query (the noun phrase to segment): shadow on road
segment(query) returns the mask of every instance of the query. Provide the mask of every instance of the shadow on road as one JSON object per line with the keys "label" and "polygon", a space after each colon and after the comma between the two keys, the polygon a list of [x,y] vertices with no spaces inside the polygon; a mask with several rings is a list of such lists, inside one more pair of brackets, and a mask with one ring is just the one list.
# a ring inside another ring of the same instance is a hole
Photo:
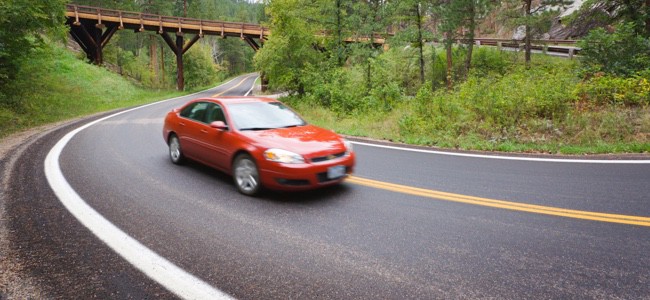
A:
{"label": "shadow on road", "polygon": [[[334,185],[307,191],[289,192],[270,190],[266,189],[258,196],[253,198],[271,203],[282,204],[296,203],[305,204],[321,204],[334,201],[348,197],[351,189],[344,181],[342,184]],[[209,177],[213,178],[218,182],[230,187],[235,191],[236,189],[234,185],[232,177],[220,171],[193,161],[187,161],[185,167],[189,168]],[[247,196],[241,195],[241,197],[252,198]]]}

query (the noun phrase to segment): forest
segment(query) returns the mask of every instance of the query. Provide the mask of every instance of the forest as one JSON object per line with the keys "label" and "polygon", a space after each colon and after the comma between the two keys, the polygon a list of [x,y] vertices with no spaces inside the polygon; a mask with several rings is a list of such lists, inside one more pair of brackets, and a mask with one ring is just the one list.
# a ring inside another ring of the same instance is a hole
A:
{"label": "forest", "polygon": [[[578,3],[565,0],[509,0],[505,1],[467,0],[390,1],[384,0],[349,1],[337,0],[276,0],[256,1],[218,0],[122,1],[80,0],[75,4],[187,17],[263,24],[271,28],[272,34],[257,54],[240,39],[204,38],[184,55],[186,87],[191,90],[210,86],[232,75],[256,71],[263,74],[273,92],[289,92],[285,100],[311,121],[345,134],[447,148],[564,153],[646,152],[650,151],[650,16],[650,5],[644,0],[589,0]],[[0,115],[10,120],[15,112],[24,111],[27,100],[22,89],[38,71],[33,65],[35,55],[52,56],[51,44],[64,43],[73,49],[74,43],[67,42],[63,13],[65,1],[0,0],[2,4],[0,40]],[[156,33],[139,33],[123,30],[114,37],[105,50],[105,67],[146,90],[170,92],[173,88],[176,68],[172,53]],[[580,58],[573,60],[530,53],[532,40],[546,39],[562,31],[562,38],[579,40]],[[510,38],[523,31],[518,51],[503,51],[475,45],[476,37]],[[376,38],[387,39],[385,46],[374,43]]]}
{"label": "forest", "polygon": [[[266,75],[272,88],[291,92],[285,100],[315,123],[349,135],[447,148],[577,154],[650,151],[650,41],[650,14],[648,2],[640,1],[587,1],[570,14],[562,16],[562,7],[570,6],[572,2],[560,1],[388,1],[326,1],[276,0],[269,2],[266,10],[273,35],[255,57],[256,68]],[[579,59],[573,60],[530,53],[531,39],[545,39],[558,23],[564,31],[573,32],[582,51]],[[499,51],[492,48],[474,46],[476,36],[510,37],[519,27],[524,33],[519,51]],[[371,41],[375,34],[386,37],[390,48],[378,47]],[[345,43],[348,37],[356,38],[371,37],[358,43]]]}

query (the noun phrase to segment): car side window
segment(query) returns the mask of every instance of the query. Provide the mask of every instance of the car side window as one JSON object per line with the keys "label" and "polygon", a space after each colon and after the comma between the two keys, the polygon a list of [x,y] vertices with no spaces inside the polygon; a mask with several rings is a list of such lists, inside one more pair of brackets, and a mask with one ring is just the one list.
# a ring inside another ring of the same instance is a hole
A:
{"label": "car side window", "polygon": [[216,121],[221,121],[227,124],[227,122],[224,113],[222,109],[218,104],[211,103],[210,102],[206,113],[206,117],[205,121],[209,124]]}
{"label": "car side window", "polygon": [[203,102],[198,102],[200,103],[195,103],[187,107],[181,111],[180,115],[183,117],[195,120],[200,122],[204,122],[205,117],[207,108],[209,103]]}

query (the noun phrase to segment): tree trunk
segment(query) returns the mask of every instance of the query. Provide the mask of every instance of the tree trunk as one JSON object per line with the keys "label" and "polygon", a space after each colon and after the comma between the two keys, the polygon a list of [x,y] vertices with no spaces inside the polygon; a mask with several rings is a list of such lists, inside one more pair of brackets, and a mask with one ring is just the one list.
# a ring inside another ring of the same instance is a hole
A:
{"label": "tree trunk", "polygon": [[424,67],[423,46],[422,23],[420,8],[420,4],[418,2],[415,9],[416,11],[418,35],[418,40],[417,44],[419,49],[419,54],[420,76],[420,80],[423,85],[425,81],[424,71]]}
{"label": "tree trunk", "polygon": [[446,77],[447,85],[447,89],[450,90],[453,88],[453,80],[452,74],[453,70],[452,51],[453,42],[451,39],[452,35],[449,31],[448,34],[448,38],[449,40],[445,42],[447,61],[447,68]]}
{"label": "tree trunk", "polygon": [[150,69],[156,79],[157,82],[159,82],[158,78],[158,66],[157,51],[156,38],[154,35],[150,35],[150,54]]}
{"label": "tree trunk", "polygon": [[161,84],[164,88],[165,84],[165,67],[164,50],[164,46],[162,43],[160,46],[160,54],[161,60],[160,64],[161,68]]}
{"label": "tree trunk", "polygon": [[469,21],[468,28],[469,32],[468,39],[468,47],[467,56],[465,61],[465,65],[466,75],[468,75],[471,67],[473,49],[475,41],[476,17],[476,9],[474,1],[471,1],[469,8],[468,6],[469,12]]}
{"label": "tree trunk", "polygon": [[367,92],[365,93],[369,94],[372,89],[371,74],[371,63],[369,58],[365,61],[367,61],[366,80],[367,78]]}
{"label": "tree trunk", "polygon": [[436,53],[436,49],[435,45],[432,44],[431,47],[431,51],[432,55],[431,60],[431,76],[432,80],[431,85],[431,90],[434,91],[435,91],[436,88],[434,87],[436,86],[435,81],[434,83],[436,77],[435,70],[436,60],[437,56]]}
{"label": "tree trunk", "polygon": [[526,68],[528,69],[530,68],[531,54],[531,30],[529,22],[530,22],[531,16],[531,4],[532,0],[524,0],[525,2],[525,8],[526,20],[525,29],[526,33],[525,38],[525,58]]}
{"label": "tree trunk", "polygon": [[337,17],[336,23],[337,29],[336,28],[337,32],[336,31],[337,37],[337,54],[338,66],[342,66],[343,64],[343,55],[342,34],[341,13],[341,0],[337,0],[336,3],[337,13],[336,11]]}
{"label": "tree trunk", "polygon": [[646,18],[645,21],[645,35],[646,37],[650,37],[650,0],[646,0],[645,3]]}

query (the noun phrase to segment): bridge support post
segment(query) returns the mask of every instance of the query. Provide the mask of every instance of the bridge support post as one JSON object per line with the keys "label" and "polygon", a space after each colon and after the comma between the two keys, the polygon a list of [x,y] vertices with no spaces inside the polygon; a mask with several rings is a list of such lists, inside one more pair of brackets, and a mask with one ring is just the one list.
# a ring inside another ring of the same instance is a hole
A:
{"label": "bridge support post", "polygon": [[115,25],[108,26],[106,31],[102,30],[107,27],[103,24],[95,24],[92,22],[86,20],[82,20],[79,22],[73,22],[75,19],[69,19],[68,22],[70,26],[70,33],[73,38],[80,46],[86,54],[87,58],[97,65],[103,65],[103,49],[118,29],[118,26],[113,26]]}
{"label": "bridge support post", "polygon": [[182,33],[177,33],[176,38],[176,50],[175,52],[176,56],[177,68],[177,90],[182,91],[184,90],[184,73],[183,56],[183,52],[184,38]]}
{"label": "bridge support post", "polygon": [[174,42],[167,32],[159,32],[160,35],[176,56],[177,68],[177,90],[184,91],[184,77],[183,54],[186,52],[202,37],[199,33],[191,39],[186,45],[184,42],[184,34],[181,32],[176,32],[176,39]]}

